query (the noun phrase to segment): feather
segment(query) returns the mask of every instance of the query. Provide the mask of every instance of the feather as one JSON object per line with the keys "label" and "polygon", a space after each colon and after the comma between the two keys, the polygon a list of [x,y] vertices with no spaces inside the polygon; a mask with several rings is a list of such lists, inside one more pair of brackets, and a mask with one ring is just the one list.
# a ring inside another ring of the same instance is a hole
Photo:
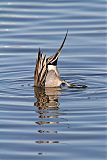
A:
{"label": "feather", "polygon": [[57,63],[58,58],[64,45],[66,39],[68,34],[68,29],[67,32],[62,43],[60,47],[57,51],[56,54],[47,58],[47,64],[54,64],[56,62]]}
{"label": "feather", "polygon": [[43,54],[43,52],[42,54],[39,48],[38,53],[38,57],[36,61],[36,65],[34,75],[34,86],[39,87],[45,87],[45,83],[47,72],[46,55],[45,57]]}

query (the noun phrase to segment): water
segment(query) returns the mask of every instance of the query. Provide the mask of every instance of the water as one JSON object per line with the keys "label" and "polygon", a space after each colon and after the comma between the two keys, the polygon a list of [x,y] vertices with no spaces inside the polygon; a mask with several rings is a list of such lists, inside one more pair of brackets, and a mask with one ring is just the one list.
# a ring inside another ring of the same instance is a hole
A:
{"label": "water", "polygon": [[[92,0],[88,1],[80,0],[75,1],[71,0],[41,0],[37,2],[32,0],[31,1],[25,0],[1,0],[0,3],[0,160],[64,160],[106,160],[106,141],[106,130],[107,102],[106,104],[107,89],[106,51],[106,29],[107,25],[106,0]],[[73,82],[87,85],[88,89],[71,89],[63,88],[62,90],[54,89],[43,91],[38,91],[33,88],[33,75],[35,64],[35,59],[37,55],[37,51],[39,47],[43,49],[45,53],[49,56],[55,53],[57,49],[60,45],[65,35],[67,29],[70,30],[64,47],[58,63],[58,67],[62,77],[69,82]]]}

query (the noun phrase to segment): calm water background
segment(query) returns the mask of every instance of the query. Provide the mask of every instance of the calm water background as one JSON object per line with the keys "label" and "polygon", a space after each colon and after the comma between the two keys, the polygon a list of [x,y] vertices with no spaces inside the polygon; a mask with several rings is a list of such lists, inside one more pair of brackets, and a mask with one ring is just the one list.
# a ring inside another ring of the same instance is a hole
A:
{"label": "calm water background", "polygon": [[[106,0],[65,0],[43,0],[37,1],[29,0],[1,0],[0,3],[0,160],[72,160],[106,160],[106,132],[106,115],[107,107],[106,103],[107,91],[107,83],[106,79],[107,75],[106,64],[106,29],[107,25]],[[39,93],[36,92],[33,87],[33,75],[35,64],[35,60],[37,53],[39,47],[43,49],[45,53],[49,56],[55,53],[57,49],[60,45],[65,35],[67,29],[69,29],[69,33],[59,61],[58,65],[62,78],[70,82],[89,85],[87,89],[83,90],[64,89],[55,91],[46,91],[46,95]],[[45,100],[48,96],[51,100],[47,103],[41,101],[44,96]]]}

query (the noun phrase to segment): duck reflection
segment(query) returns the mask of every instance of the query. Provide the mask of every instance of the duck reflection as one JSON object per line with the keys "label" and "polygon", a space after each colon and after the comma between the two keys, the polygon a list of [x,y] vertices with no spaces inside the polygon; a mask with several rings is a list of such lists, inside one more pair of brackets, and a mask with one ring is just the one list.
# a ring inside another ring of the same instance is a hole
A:
{"label": "duck reflection", "polygon": [[[34,87],[34,90],[35,96],[37,100],[33,105],[37,107],[38,119],[40,119],[36,122],[35,123],[39,125],[38,128],[38,133],[43,134],[57,134],[57,130],[55,129],[54,131],[54,124],[56,129],[57,127],[56,125],[60,124],[59,123],[58,119],[59,113],[58,114],[59,106],[59,99],[58,101],[59,96],[61,93],[61,89],[59,88],[40,88]],[[37,140],[36,143],[58,143],[58,141],[43,140]],[[53,125],[53,128],[52,126],[50,125]],[[50,128],[52,127],[52,129]]]}
{"label": "duck reflection", "polygon": [[39,110],[49,109],[53,108],[51,109],[58,109],[59,105],[58,98],[61,93],[61,89],[59,88],[40,88],[34,87],[34,90],[35,96],[37,99],[37,101],[33,104],[38,107]]}

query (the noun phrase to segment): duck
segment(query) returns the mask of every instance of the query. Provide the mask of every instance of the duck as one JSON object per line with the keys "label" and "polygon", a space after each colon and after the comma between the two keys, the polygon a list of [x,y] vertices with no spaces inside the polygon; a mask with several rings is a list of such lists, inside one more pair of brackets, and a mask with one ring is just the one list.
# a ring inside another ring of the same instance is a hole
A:
{"label": "duck", "polygon": [[44,88],[42,87],[47,88],[54,87],[61,87],[61,85],[65,85],[65,83],[68,87],[69,85],[69,83],[61,79],[63,78],[60,77],[60,73],[59,73],[57,65],[58,59],[60,55],[65,42],[68,34],[68,29],[67,31],[64,38],[62,43],[61,45],[55,54],[47,58],[46,59],[46,55],[44,55],[43,51],[41,51],[40,47],[38,50],[38,55],[36,59],[36,64],[34,72],[34,86],[37,87]]}
{"label": "duck", "polygon": [[36,60],[36,64],[34,72],[34,87],[45,88],[61,87],[66,85],[69,88],[87,88],[87,86],[85,85],[83,85],[72,83],[71,84],[61,78],[60,74],[58,70],[57,64],[59,56],[60,56],[61,52],[66,40],[68,33],[68,29],[67,31],[64,38],[62,43],[61,44],[61,45],[57,51],[54,55],[50,56],[47,59],[46,54],[43,53],[39,47],[38,52],[38,54]]}

